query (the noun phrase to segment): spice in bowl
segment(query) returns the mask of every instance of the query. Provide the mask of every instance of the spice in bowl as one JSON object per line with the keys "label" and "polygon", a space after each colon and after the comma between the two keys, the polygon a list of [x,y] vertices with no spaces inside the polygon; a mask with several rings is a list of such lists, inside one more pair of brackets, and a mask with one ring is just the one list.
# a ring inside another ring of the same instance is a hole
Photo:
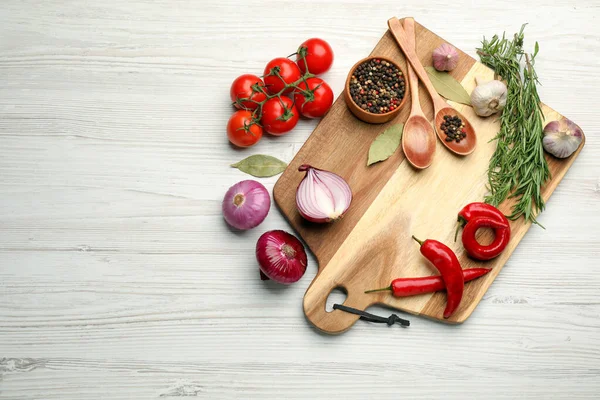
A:
{"label": "spice in bowl", "polygon": [[441,123],[440,128],[446,135],[445,141],[449,142],[454,141],[458,143],[466,137],[466,133],[465,126],[462,120],[457,116],[444,115],[443,119],[445,120]]}
{"label": "spice in bowl", "polygon": [[359,65],[354,71],[350,79],[349,88],[351,97],[355,104],[359,106],[362,110],[375,114],[384,114],[393,111],[399,107],[405,95],[406,86],[404,77],[402,71],[395,65],[385,60],[377,58],[372,58]]}

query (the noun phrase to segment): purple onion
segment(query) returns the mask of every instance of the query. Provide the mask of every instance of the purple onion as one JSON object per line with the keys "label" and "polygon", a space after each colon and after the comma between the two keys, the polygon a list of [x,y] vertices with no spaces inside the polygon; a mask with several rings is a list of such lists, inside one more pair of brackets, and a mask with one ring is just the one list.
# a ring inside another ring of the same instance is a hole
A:
{"label": "purple onion", "polygon": [[226,193],[222,203],[222,211],[224,218],[229,225],[240,230],[246,230],[251,229],[259,225],[266,217],[269,211],[271,203],[269,194],[266,188],[259,182],[252,180],[244,180],[233,185]]}
{"label": "purple onion", "polygon": [[290,284],[297,281],[304,275],[307,265],[307,256],[303,244],[294,236],[282,230],[275,230],[266,232],[258,239],[256,247],[256,254],[257,260],[260,266],[261,275],[261,279],[271,279],[282,284]]}
{"label": "purple onion", "polygon": [[315,168],[309,165],[303,165],[299,167],[299,171],[306,171],[306,175],[297,188],[296,197],[296,203],[299,213],[307,220],[318,223],[324,223],[333,221],[339,218],[346,212],[350,205],[352,200],[352,193],[350,187],[344,179],[335,173]]}

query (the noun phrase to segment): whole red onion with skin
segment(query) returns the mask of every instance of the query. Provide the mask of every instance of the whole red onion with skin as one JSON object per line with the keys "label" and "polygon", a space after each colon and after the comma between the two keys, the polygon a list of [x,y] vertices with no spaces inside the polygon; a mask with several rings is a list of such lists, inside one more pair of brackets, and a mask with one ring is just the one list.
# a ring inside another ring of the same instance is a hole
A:
{"label": "whole red onion with skin", "polygon": [[318,169],[308,165],[303,165],[299,167],[299,171],[306,171],[306,175],[297,188],[296,197],[297,208],[300,214],[307,220],[318,223],[323,223],[333,221],[341,217],[348,209],[352,200],[352,193],[350,188],[346,181],[337,174],[327,171]]}
{"label": "whole red onion with skin", "polygon": [[247,230],[255,227],[261,223],[266,217],[269,211],[271,203],[269,193],[265,187],[259,182],[252,180],[244,180],[233,185],[226,193],[222,203],[222,211],[224,218],[228,224],[237,229],[242,230]]}
{"label": "whole red onion with skin", "polygon": [[303,245],[296,237],[282,230],[274,230],[266,232],[258,239],[256,247],[256,254],[257,260],[260,266],[261,275],[261,279],[265,280],[264,276],[279,283],[287,285],[297,281],[304,275],[307,265],[307,256]]}

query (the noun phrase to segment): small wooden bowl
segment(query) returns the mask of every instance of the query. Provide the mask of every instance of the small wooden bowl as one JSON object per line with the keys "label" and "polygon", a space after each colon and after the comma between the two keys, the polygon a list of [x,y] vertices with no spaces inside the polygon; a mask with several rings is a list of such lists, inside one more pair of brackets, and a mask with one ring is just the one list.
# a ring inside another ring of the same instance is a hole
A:
{"label": "small wooden bowl", "polygon": [[[365,58],[359,61],[351,68],[346,80],[344,92],[344,97],[347,105],[350,110],[356,117],[365,122],[373,124],[381,124],[389,121],[398,115],[407,100],[409,96],[409,86],[408,77],[405,71],[395,62],[386,57],[374,56]],[[405,91],[404,96],[397,108],[389,112],[381,114],[375,114],[361,109],[354,101],[351,96],[349,87],[351,78],[357,67],[363,63],[367,62],[372,59],[377,59],[385,61],[397,67],[402,72],[405,83]]]}

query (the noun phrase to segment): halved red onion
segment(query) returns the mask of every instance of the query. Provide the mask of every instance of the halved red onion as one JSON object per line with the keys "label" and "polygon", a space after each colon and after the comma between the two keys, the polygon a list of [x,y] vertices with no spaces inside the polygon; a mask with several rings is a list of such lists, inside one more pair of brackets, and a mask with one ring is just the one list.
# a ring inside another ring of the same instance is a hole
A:
{"label": "halved red onion", "polygon": [[352,198],[352,192],[346,181],[338,175],[329,171],[321,170],[305,164],[299,167],[299,171],[306,171],[306,175],[300,184],[297,189],[296,198],[297,209],[304,218],[312,222],[321,223],[329,222],[337,219],[345,213],[351,204]]}
{"label": "halved red onion", "polygon": [[260,268],[262,280],[271,279],[279,283],[286,284],[290,284],[299,280],[305,274],[307,263],[307,256],[303,245],[296,237],[282,230],[274,230],[266,232],[258,239],[256,247],[256,255]]}

